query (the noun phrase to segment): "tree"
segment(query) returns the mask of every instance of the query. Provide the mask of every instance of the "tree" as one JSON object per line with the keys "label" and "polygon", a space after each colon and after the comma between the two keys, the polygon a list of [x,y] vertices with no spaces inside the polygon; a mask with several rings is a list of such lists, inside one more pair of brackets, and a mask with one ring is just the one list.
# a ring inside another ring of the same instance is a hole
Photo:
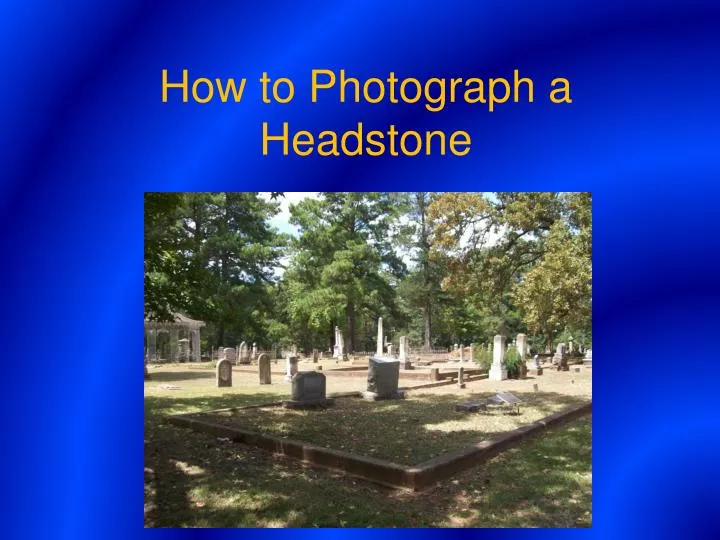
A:
{"label": "tree", "polygon": [[182,259],[179,249],[181,239],[180,208],[183,202],[183,195],[179,193],[146,193],[144,200],[144,304],[146,317],[153,320],[170,320],[172,311],[182,308],[186,300],[187,284],[184,276]]}
{"label": "tree", "polygon": [[145,216],[146,312],[153,316],[158,313],[167,318],[171,311],[183,310],[193,317],[206,321],[209,327],[217,332],[216,345],[225,345],[227,329],[232,332],[232,344],[240,338],[263,340],[265,319],[275,310],[268,292],[275,282],[274,272],[286,240],[269,227],[268,220],[277,212],[278,204],[261,198],[257,193],[200,193],[170,194],[147,194]]}
{"label": "tree", "polygon": [[332,345],[334,326],[345,316],[348,352],[355,350],[357,331],[358,315],[366,318],[395,312],[395,293],[392,284],[393,279],[403,274],[406,268],[391,246],[391,226],[397,215],[397,199],[390,193],[323,193],[319,199],[307,199],[290,207],[291,222],[300,228],[300,235],[294,244],[294,257],[286,275],[291,298],[289,309],[291,318],[315,329],[324,327]]}
{"label": "tree", "polygon": [[405,201],[405,212],[408,222],[401,230],[401,236],[405,245],[413,255],[412,260],[416,266],[402,283],[401,294],[407,301],[409,309],[422,314],[422,322],[421,333],[423,345],[427,351],[432,347],[432,326],[433,314],[439,311],[442,298],[441,280],[444,260],[440,257],[431,257],[432,224],[427,214],[434,195],[426,192],[407,193]]}
{"label": "tree", "polygon": [[569,326],[584,327],[589,321],[591,310],[591,268],[590,261],[584,252],[583,239],[578,235],[573,235],[563,223],[559,222],[552,227],[547,243],[547,249],[541,261],[525,275],[521,282],[514,287],[512,294],[514,300],[524,313],[524,320],[530,329],[544,334],[551,350],[553,346],[553,337],[564,328]]}

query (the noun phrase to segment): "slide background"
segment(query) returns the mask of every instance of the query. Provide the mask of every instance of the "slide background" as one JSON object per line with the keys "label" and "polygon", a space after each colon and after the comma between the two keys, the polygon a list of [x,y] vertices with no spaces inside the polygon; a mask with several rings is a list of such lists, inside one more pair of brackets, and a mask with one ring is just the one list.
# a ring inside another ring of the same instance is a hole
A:
{"label": "slide background", "polygon": [[[594,194],[594,529],[563,533],[601,538],[718,537],[719,523],[718,326],[720,125],[720,5],[715,1],[605,1],[406,2],[208,3],[118,1],[61,3],[15,2],[1,4],[0,219],[3,271],[2,289],[3,367],[2,375],[4,480],[3,529],[7,538],[132,538],[142,526],[143,412],[139,359],[142,352],[143,192],[161,190],[321,191],[326,190],[591,190]],[[360,78],[375,76],[509,76],[515,67],[540,84],[560,75],[572,81],[573,105],[506,104],[490,115],[484,107],[455,105],[436,115],[419,106],[366,106],[335,103],[330,96],[314,106],[309,103],[309,71],[314,68],[344,69]],[[464,158],[308,158],[261,156],[261,122],[299,129],[344,131],[363,121],[368,128],[469,130],[473,138],[472,153]],[[262,71],[296,81],[296,99],[289,105],[263,105],[251,80],[243,104],[161,104],[161,69],[198,76],[259,78]],[[347,532],[346,537],[472,534],[463,532]],[[239,531],[242,535],[289,537],[290,531]],[[508,537],[522,533],[486,531],[477,534]],[[303,531],[299,535],[336,535],[331,531]],[[171,538],[180,532],[151,531]]]}

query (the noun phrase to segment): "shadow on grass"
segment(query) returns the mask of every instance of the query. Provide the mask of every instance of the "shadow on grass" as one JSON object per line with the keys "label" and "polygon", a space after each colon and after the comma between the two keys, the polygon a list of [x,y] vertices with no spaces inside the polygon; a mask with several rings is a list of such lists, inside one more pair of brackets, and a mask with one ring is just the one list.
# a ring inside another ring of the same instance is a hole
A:
{"label": "shadow on grass", "polygon": [[149,372],[151,378],[145,381],[151,384],[156,383],[175,382],[188,380],[207,379],[213,379],[217,376],[214,371],[200,370],[193,371],[189,370],[181,371],[153,371],[152,368]]}
{"label": "shadow on grass", "polygon": [[[278,396],[264,393],[244,396],[232,395],[192,398],[168,396],[146,398],[146,467],[152,471],[146,478],[146,527],[334,527],[339,526],[372,527],[573,527],[590,525],[591,488],[590,481],[591,453],[590,418],[584,418],[532,440],[497,457],[485,464],[466,471],[430,490],[416,494],[386,489],[339,473],[305,466],[292,459],[277,457],[245,445],[220,440],[188,429],[172,426],[163,421],[166,411],[180,407],[192,409],[220,408],[274,401]],[[410,402],[384,402],[381,408],[387,412],[403,410]],[[435,396],[437,406],[449,405],[458,399],[453,396]],[[410,419],[420,412],[407,412]],[[408,438],[407,445],[418,443]]]}
{"label": "shadow on grass", "polygon": [[478,414],[455,412],[455,406],[460,400],[456,395],[414,393],[410,399],[370,402],[357,398],[338,398],[333,407],[323,410],[304,411],[273,407],[203,414],[196,416],[202,420],[250,430],[266,434],[298,440],[319,446],[387,460],[406,465],[416,465],[435,457],[502,434],[545,417],[559,410],[584,402],[581,398],[552,393],[516,393],[524,402],[521,415],[513,414],[511,408],[499,407]]}

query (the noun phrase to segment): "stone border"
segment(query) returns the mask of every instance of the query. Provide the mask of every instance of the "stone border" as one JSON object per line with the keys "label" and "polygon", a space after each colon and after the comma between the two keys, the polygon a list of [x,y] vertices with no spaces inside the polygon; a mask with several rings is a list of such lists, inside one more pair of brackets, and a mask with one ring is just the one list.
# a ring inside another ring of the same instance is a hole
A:
{"label": "stone border", "polygon": [[[316,446],[302,441],[261,434],[253,431],[200,420],[194,417],[220,412],[276,406],[282,406],[282,401],[264,404],[169,416],[168,420],[171,424],[222,437],[300,460],[311,465],[337,470],[388,487],[420,491],[461,471],[481,464],[497,454],[547,430],[588,414],[592,413],[592,402],[587,402],[553,414],[533,423],[522,426],[514,430],[437,457],[414,466],[405,466],[389,461]],[[342,397],[354,397],[360,393],[347,393]]]}

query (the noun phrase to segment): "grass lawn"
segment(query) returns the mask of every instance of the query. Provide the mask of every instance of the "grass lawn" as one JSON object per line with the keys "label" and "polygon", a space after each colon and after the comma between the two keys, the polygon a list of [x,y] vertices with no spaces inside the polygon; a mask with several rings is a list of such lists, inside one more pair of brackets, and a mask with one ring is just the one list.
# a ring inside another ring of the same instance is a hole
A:
{"label": "grass lawn", "polygon": [[518,396],[526,402],[519,415],[512,414],[512,410],[498,409],[486,413],[472,414],[454,411],[454,405],[459,402],[457,396],[424,393],[420,390],[404,400],[369,402],[359,398],[343,398],[335,400],[335,405],[324,410],[295,410],[273,407],[220,412],[200,417],[206,421],[244,428],[259,432],[307,442],[320,446],[388,460],[405,465],[418,464],[442,454],[538,420],[573,403],[580,403],[581,399],[551,394],[531,394]]}
{"label": "grass lawn", "polygon": [[[287,397],[290,385],[259,386],[256,376],[235,375],[233,388],[215,388],[213,372],[183,368],[156,368],[145,385],[145,524],[149,527],[589,527],[591,523],[591,418],[583,418],[528,442],[422,492],[412,493],[384,488],[328,470],[314,468],[237,443],[227,442],[162,421],[166,415],[273,401]],[[461,415],[452,410],[451,404],[476,396],[489,395],[498,389],[513,391],[524,398],[537,400],[535,406],[540,417],[551,413],[561,400],[572,403],[590,396],[590,369],[579,373],[548,373],[536,381],[471,382],[462,392],[451,386],[413,392],[402,402],[367,402],[339,399],[335,409],[327,410],[328,420],[339,435],[327,439],[333,448],[363,432],[362,440],[351,442],[359,447],[409,454],[399,462],[414,463],[466,437],[472,442],[504,426],[472,426],[482,415]],[[305,440],[328,432],[323,423],[313,428],[313,411],[279,411],[297,415],[287,423],[287,430],[303,430],[292,437]],[[349,414],[346,405],[356,410],[376,406],[378,411],[363,416],[369,424],[356,429],[352,420],[333,415]],[[345,386],[359,386],[352,378],[328,379],[328,391],[346,391]],[[495,422],[532,422],[529,407],[522,416],[488,415]],[[402,405],[407,421],[384,423],[381,417],[396,418]],[[164,382],[181,387],[173,391],[157,388]],[[532,396],[532,383],[540,384],[538,396]],[[254,413],[275,414],[263,409]]]}

